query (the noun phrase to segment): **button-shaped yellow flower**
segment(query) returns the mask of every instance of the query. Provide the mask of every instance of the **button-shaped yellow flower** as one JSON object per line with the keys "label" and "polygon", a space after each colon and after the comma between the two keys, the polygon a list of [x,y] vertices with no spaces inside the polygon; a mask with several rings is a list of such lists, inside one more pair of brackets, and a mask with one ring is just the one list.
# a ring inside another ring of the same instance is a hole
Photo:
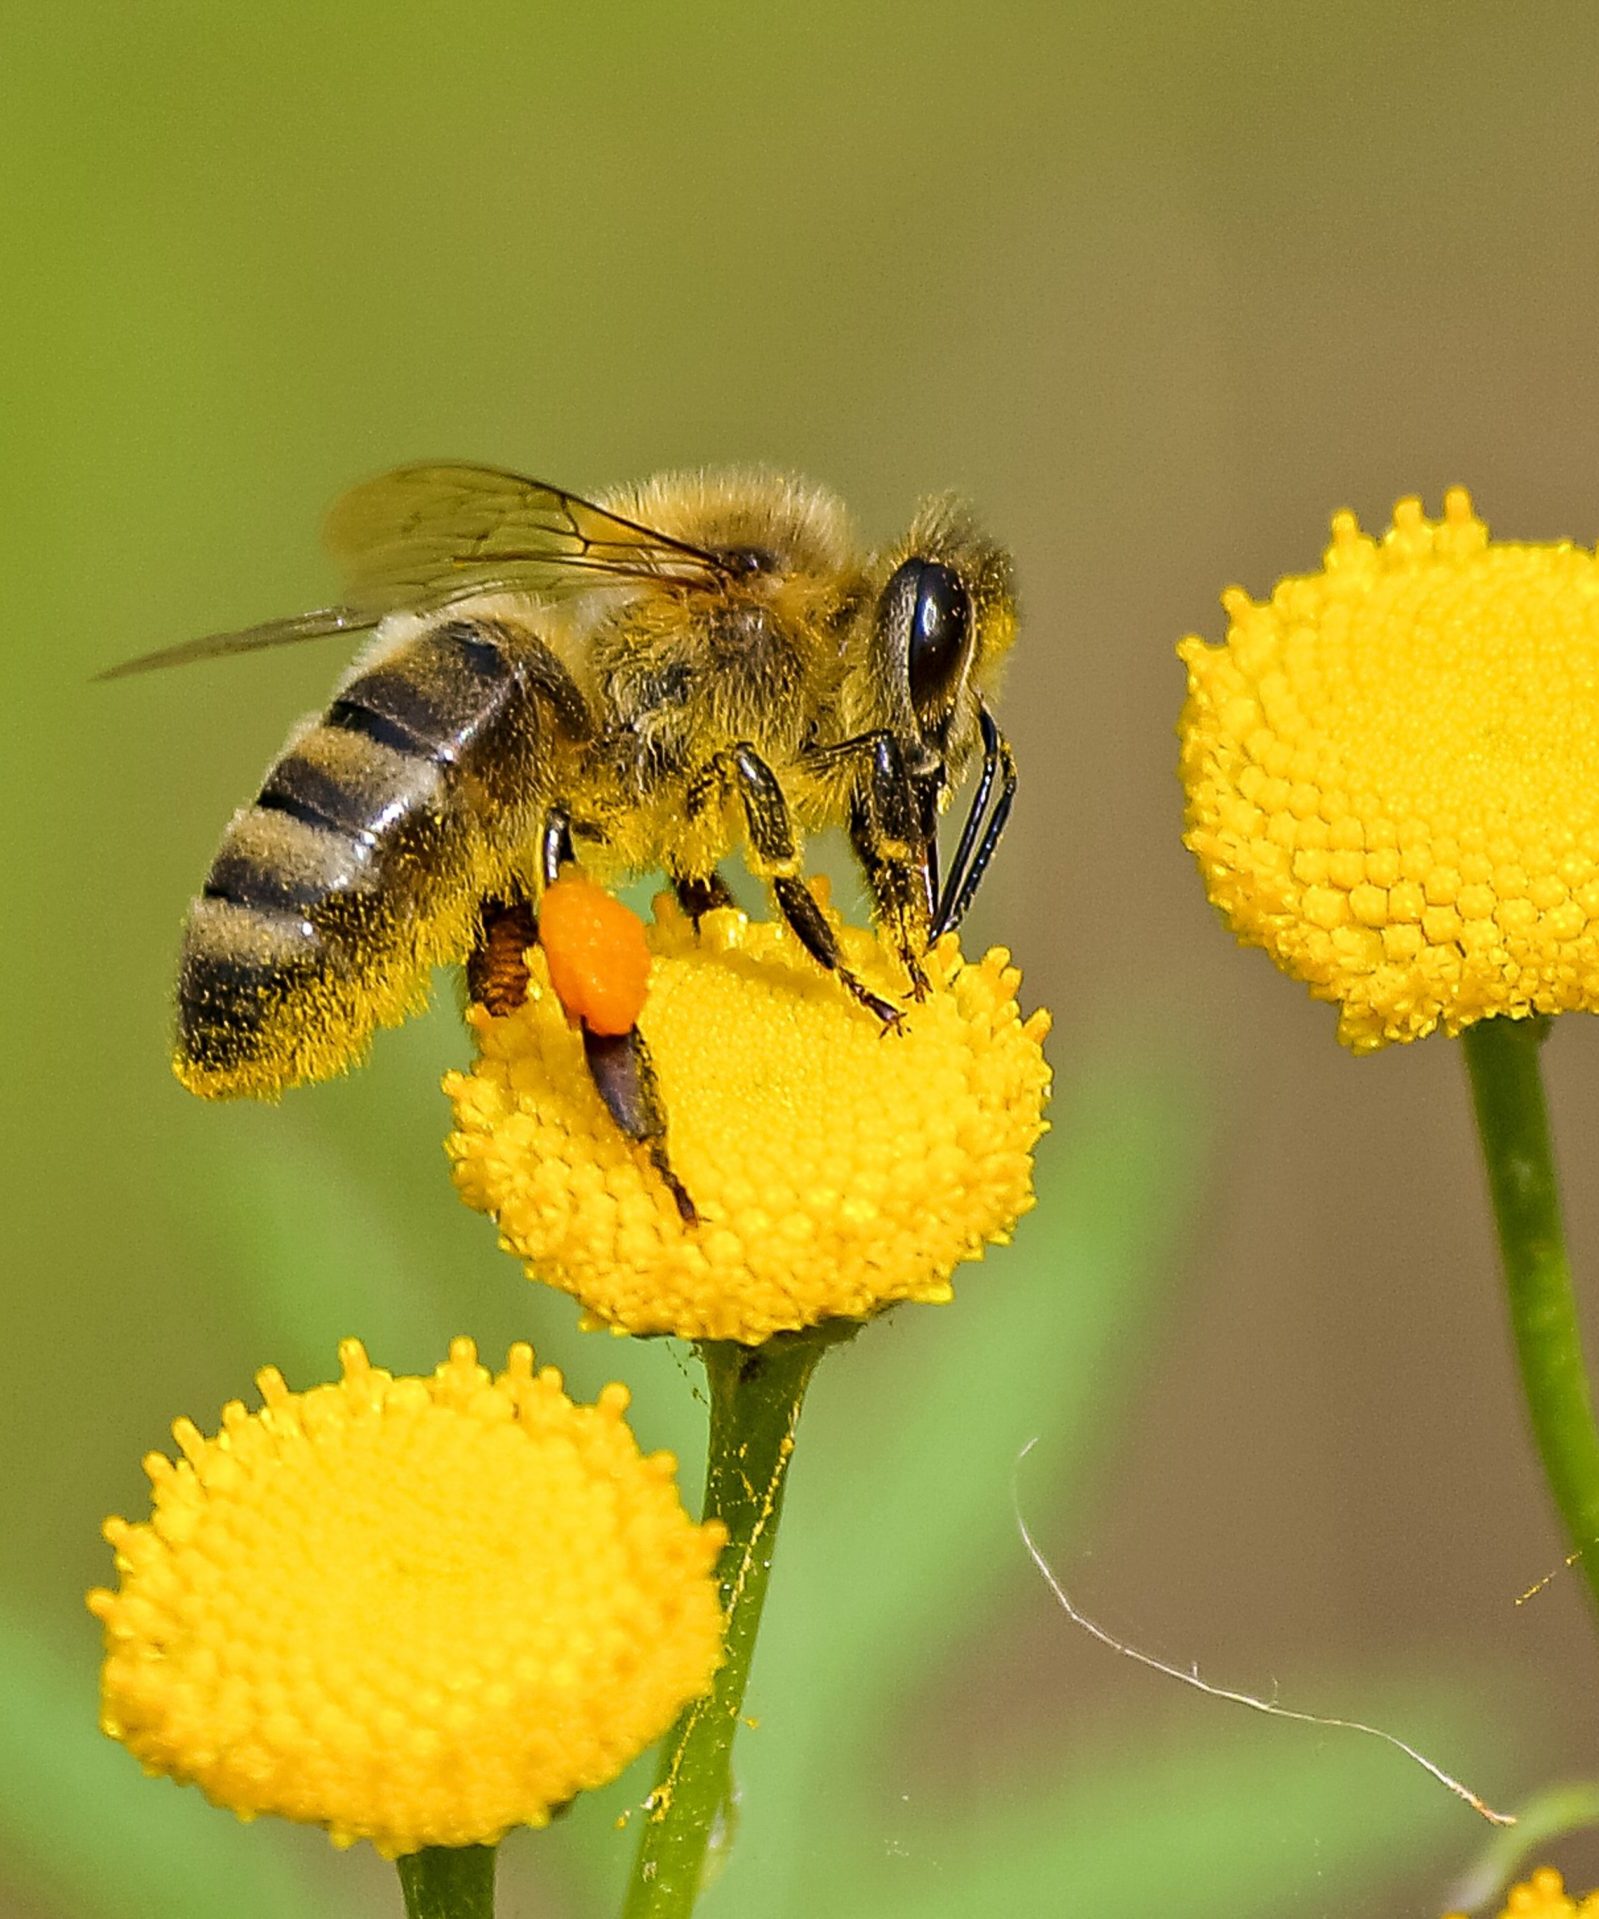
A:
{"label": "button-shaped yellow flower", "polygon": [[102,1725],[149,1769],[192,1784],[247,1819],[265,1811],[324,1825],[340,1845],[365,1837],[389,1857],[428,1846],[496,1842],[512,1824],[541,1825],[578,1791],[611,1780],[708,1684],[720,1658],[720,1613],[712,1572],[722,1528],[691,1523],[680,1508],[669,1454],[642,1457],[624,1417],[626,1389],[611,1385],[591,1408],[572,1404],[553,1369],[535,1372],[529,1347],[512,1347],[505,1372],[492,1378],[463,1339],[432,1378],[391,1377],[347,1341],[341,1381],[296,1395],[273,1368],[260,1373],[261,1411],[230,1403],[215,1438],[177,1421],[180,1463],[152,1454],[153,1514],[149,1523],[107,1522],[122,1584],[88,1598],[106,1633]]}
{"label": "button-shaped yellow flower", "polygon": [[[458,1127],[448,1144],[462,1196],[497,1220],[504,1242],[527,1262],[530,1274],[578,1297],[591,1322],[634,1333],[754,1342],[831,1318],[864,1318],[899,1300],[948,1300],[954,1266],[1004,1238],[1032,1201],[1031,1166],[1050,1075],[1041,1051],[1048,1015],[1019,1016],[1016,973],[1002,949],[968,965],[948,937],[928,957],[929,997],[907,1007],[903,1030],[888,1033],[776,923],[754,922],[731,908],[707,914],[697,934],[668,896],[658,902],[648,996],[641,1020],[668,1117],[670,1162],[700,1215],[688,1226],[644,1153],[622,1136],[592,1088],[581,1047],[534,949],[528,1002],[504,1019],[472,1009],[481,1055],[472,1073],[447,1080]],[[838,927],[848,965],[879,994],[903,996],[903,979],[870,933]]]}
{"label": "button-shaped yellow flower", "polygon": [[[1553,1868],[1543,1867],[1534,1872],[1530,1879],[1511,1888],[1498,1919],[1599,1919],[1599,1893],[1592,1893],[1577,1902],[1565,1892],[1561,1874]],[[1452,1914],[1447,1919],[1467,1919],[1465,1914]]]}
{"label": "button-shaped yellow flower", "polygon": [[1235,588],[1222,597],[1231,625],[1220,648],[1191,637],[1178,649],[1189,670],[1189,696],[1180,725],[1187,833],[1210,895],[1242,942],[1263,947],[1279,966],[1340,1007],[1340,1039],[1359,1052],[1492,1016],[1599,1009],[1599,559],[1578,546],[1491,541],[1463,489],[1449,492],[1442,522],[1428,522],[1416,500],[1402,501],[1381,541],[1364,535],[1348,512],[1337,515],[1321,572],[1282,580],[1264,605]]}

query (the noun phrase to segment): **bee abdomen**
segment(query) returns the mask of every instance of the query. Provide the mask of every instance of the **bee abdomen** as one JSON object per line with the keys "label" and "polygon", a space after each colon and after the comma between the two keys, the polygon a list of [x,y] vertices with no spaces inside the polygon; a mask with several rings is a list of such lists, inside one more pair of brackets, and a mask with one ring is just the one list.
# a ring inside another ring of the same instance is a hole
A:
{"label": "bee abdomen", "polygon": [[231,1091],[272,1091],[284,1082],[279,1074],[257,1078],[262,1064],[261,1036],[279,1020],[288,999],[313,987],[324,966],[324,946],[315,928],[302,917],[280,911],[259,909],[204,895],[193,903],[186,923],[178,982],[178,1076],[194,1091],[209,1094]]}
{"label": "bee abdomen", "polygon": [[[375,810],[368,775],[371,769],[357,765],[327,764],[326,742],[321,756],[295,747],[286,752],[268,773],[256,803],[259,807],[291,816],[307,824],[343,834],[360,844],[371,847],[381,838],[383,822],[381,809]],[[319,723],[317,733],[332,731]]]}
{"label": "bee abdomen", "polygon": [[412,891],[436,845],[450,802],[444,770],[431,759],[385,746],[323,720],[310,726],[271,769],[255,802],[233,816],[207,877],[203,897],[258,911],[322,919],[334,901],[342,903],[326,930],[349,935],[363,910],[368,915],[381,911],[409,870]]}
{"label": "bee abdomen", "polygon": [[271,768],[257,801],[232,819],[185,928],[178,996],[178,1072],[194,1090],[213,1093],[274,1091],[295,1080],[333,1070],[360,1042],[339,1036],[360,1023],[359,1007],[380,983],[384,954],[394,948],[396,927],[427,904],[429,858],[439,858],[446,799],[441,768],[319,721]]}
{"label": "bee abdomen", "polygon": [[421,1001],[430,967],[467,950],[480,895],[498,879],[508,850],[526,839],[548,778],[548,744],[517,653],[494,626],[457,620],[426,630],[345,683],[327,714],[302,733],[271,768],[256,801],[232,820],[186,927],[179,991],[178,1073],[195,1090],[212,1094],[269,1092],[338,1070],[358,1055],[374,1025],[400,1019]]}
{"label": "bee abdomen", "polygon": [[370,887],[377,842],[369,836],[362,837],[259,802],[236,815],[214,860],[203,889],[206,898],[264,911],[303,913],[339,893],[353,893]]}
{"label": "bee abdomen", "polygon": [[[519,647],[493,623],[453,620],[439,625],[343,683],[327,715],[328,725],[361,735],[390,750],[423,758],[455,773],[470,774],[497,806],[525,803],[535,779],[542,732],[541,715],[528,674],[527,643]],[[568,677],[557,666],[556,696],[569,695],[581,715],[582,703]],[[552,695],[542,675],[537,691]]]}

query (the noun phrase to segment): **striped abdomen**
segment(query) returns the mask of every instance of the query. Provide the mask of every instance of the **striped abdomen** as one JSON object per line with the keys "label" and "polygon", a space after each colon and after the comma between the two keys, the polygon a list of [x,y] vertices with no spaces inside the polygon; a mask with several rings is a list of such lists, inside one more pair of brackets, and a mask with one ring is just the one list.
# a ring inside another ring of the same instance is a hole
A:
{"label": "striped abdomen", "polygon": [[555,728],[574,738],[587,732],[587,710],[570,678],[536,641],[493,623],[453,618],[423,630],[347,680],[325,715],[299,735],[270,770],[256,800],[233,817],[185,928],[178,988],[177,1073],[190,1089],[206,1095],[271,1094],[299,1081],[324,1077],[353,1062],[377,1024],[395,1023],[423,1003],[432,966],[463,957],[471,942],[479,898],[503,884],[512,854],[530,837],[550,789]]}

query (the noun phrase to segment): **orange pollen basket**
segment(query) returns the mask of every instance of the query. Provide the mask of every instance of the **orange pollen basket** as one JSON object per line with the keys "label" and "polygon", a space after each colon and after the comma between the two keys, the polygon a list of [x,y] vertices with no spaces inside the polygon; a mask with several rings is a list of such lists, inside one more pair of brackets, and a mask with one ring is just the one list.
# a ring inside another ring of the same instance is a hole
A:
{"label": "orange pollen basket", "polygon": [[580,1020],[594,1034],[615,1036],[629,1032],[636,1024],[645,1001],[651,961],[642,920],[628,907],[582,875],[563,875],[546,888],[539,905],[539,938],[546,955],[552,987],[570,1017]]}

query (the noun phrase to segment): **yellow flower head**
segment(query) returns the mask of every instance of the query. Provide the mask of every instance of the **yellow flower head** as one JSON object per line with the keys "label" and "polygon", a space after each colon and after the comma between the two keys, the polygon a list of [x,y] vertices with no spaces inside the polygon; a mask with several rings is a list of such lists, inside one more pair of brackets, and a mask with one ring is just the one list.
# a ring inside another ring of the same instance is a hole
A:
{"label": "yellow flower head", "polygon": [[[622,1137],[591,1085],[582,1051],[535,949],[528,1001],[505,1019],[472,1008],[481,1054],[472,1073],[448,1078],[458,1129],[448,1143],[462,1197],[497,1220],[505,1244],[527,1261],[530,1274],[577,1296],[591,1321],[631,1333],[756,1342],[833,1317],[863,1318],[900,1299],[947,1300],[954,1266],[1004,1238],[1031,1201],[1031,1152],[1043,1128],[1045,1014],[1020,1019],[1014,997],[1020,978],[1001,949],[968,966],[949,937],[927,957],[931,994],[889,1035],[804,953],[787,929],[724,908],[705,916],[698,935],[668,896],[658,902],[648,998],[641,1019],[668,1117],[670,1162],[701,1216],[688,1226],[644,1154]],[[880,994],[904,989],[873,935],[838,927],[848,965]]]}
{"label": "yellow flower head", "polygon": [[260,1373],[261,1411],[230,1403],[214,1439],[182,1419],[173,1427],[183,1461],[149,1456],[154,1508],[149,1523],[107,1522],[122,1585],[88,1597],[106,1632],[102,1725],[149,1769],[192,1784],[246,1819],[265,1811],[326,1826],[337,1844],[367,1838],[388,1857],[427,1846],[496,1842],[512,1824],[541,1825],[580,1789],[606,1783],[663,1731],[720,1664],[720,1611],[711,1571],[723,1532],[688,1521],[677,1499],[670,1455],[641,1456],[623,1416],[628,1393],[613,1384],[591,1408],[572,1404],[553,1368],[535,1373],[530,1348],[516,1345],[498,1379],[478,1364],[471,1341],[458,1340],[433,1378],[397,1378],[371,1366],[358,1341],[343,1344],[341,1381],[292,1394],[274,1368]]}
{"label": "yellow flower head", "polygon": [[[1565,1891],[1561,1874],[1555,1869],[1546,1867],[1536,1870],[1529,1880],[1511,1888],[1499,1919],[1599,1919],[1599,1893],[1590,1894],[1579,1902],[1572,1899]],[[1467,1919],[1464,1914],[1453,1914],[1448,1919]]]}
{"label": "yellow flower head", "polygon": [[1340,1038],[1357,1052],[1498,1016],[1599,1008],[1599,559],[1572,545],[1491,542],[1463,489],[1452,490],[1441,523],[1426,521],[1417,500],[1402,501],[1380,542],[1362,533],[1350,513],[1336,515],[1322,571],[1281,581],[1263,606],[1235,588],[1222,597],[1231,623],[1223,646],[1183,641],[1190,691],[1180,725],[1188,834],[1210,895],[1242,942],[1262,946],[1281,968],[1340,1006]]}

